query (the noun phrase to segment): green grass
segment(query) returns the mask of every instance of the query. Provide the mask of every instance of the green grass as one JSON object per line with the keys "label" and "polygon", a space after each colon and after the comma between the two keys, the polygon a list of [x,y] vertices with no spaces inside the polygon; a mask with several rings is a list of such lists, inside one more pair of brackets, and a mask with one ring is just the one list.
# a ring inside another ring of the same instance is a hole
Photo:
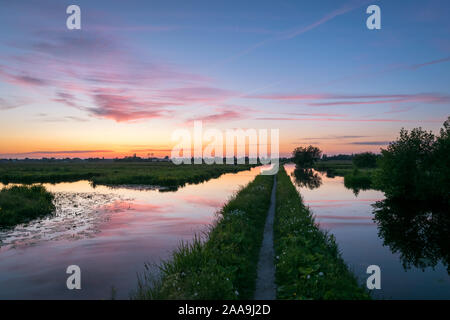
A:
{"label": "green grass", "polygon": [[318,171],[322,172],[326,172],[328,176],[344,176],[347,174],[351,173],[353,170],[353,164],[351,160],[329,160],[325,161],[319,161],[314,164],[313,168]]}
{"label": "green grass", "polygon": [[369,299],[370,297],[366,290],[360,287],[355,277],[348,269],[340,254],[338,247],[333,236],[319,229],[316,225],[309,209],[305,207],[302,200],[282,166],[278,174],[277,193],[277,202],[274,229],[274,243],[276,255],[276,273],[277,299]]}
{"label": "green grass", "polygon": [[14,187],[5,188],[0,191],[0,228],[7,228],[18,224],[27,222],[33,219],[44,216],[52,212],[55,208],[53,204],[53,195],[46,190],[43,186],[12,186]]}
{"label": "green grass", "polygon": [[357,190],[378,189],[375,176],[380,169],[374,168],[356,168],[350,160],[331,160],[329,161],[319,161],[314,165],[314,169],[321,172],[326,172],[328,177],[340,176],[344,177],[344,183],[345,187],[350,189]]}
{"label": "green grass", "polygon": [[351,189],[356,190],[381,189],[377,186],[376,179],[377,169],[355,169],[350,173],[346,174],[344,177],[344,183],[345,187]]}
{"label": "green grass", "polygon": [[0,163],[0,182],[5,183],[47,183],[68,182],[82,180],[89,180],[95,185],[124,185],[128,184],[141,185],[152,185],[172,188],[175,189],[189,183],[200,183],[212,178],[216,178],[225,173],[232,173],[250,169],[252,165],[208,165],[204,164],[200,165],[176,165],[170,162],[103,162],[91,163],[87,162],[79,163],[20,163]]}
{"label": "green grass", "polygon": [[205,242],[196,237],[191,243],[182,243],[178,249],[174,251],[172,258],[159,266],[160,276],[156,280],[148,270],[140,279],[138,289],[132,298],[139,299],[251,299],[254,293],[259,252],[263,234],[265,221],[270,203],[270,196],[273,183],[273,177],[260,175],[234,196],[221,210],[218,221],[206,237]]}

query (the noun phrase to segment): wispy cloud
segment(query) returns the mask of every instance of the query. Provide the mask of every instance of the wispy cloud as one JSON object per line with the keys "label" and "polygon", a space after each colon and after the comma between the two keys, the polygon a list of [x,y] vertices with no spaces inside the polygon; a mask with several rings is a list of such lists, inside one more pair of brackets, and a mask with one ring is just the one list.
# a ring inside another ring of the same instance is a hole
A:
{"label": "wispy cloud", "polygon": [[281,101],[285,100],[302,101],[314,101],[312,102],[302,102],[308,106],[328,106],[351,105],[379,104],[396,103],[406,103],[408,102],[413,103],[417,102],[426,103],[434,103],[441,104],[450,102],[450,96],[445,94],[433,93],[405,94],[395,94],[355,95],[340,95],[324,93],[325,94],[291,94],[267,94],[247,96],[246,98],[254,99],[273,100],[277,100]]}
{"label": "wispy cloud", "polygon": [[35,115],[40,118],[42,118],[39,120],[46,122],[88,122],[89,120],[85,118],[74,116],[67,116],[57,117],[51,116],[45,113],[40,113]]}
{"label": "wispy cloud", "polygon": [[27,104],[28,102],[29,104],[29,100],[24,98],[15,98],[13,102],[11,99],[7,99],[0,97],[0,110],[8,110],[17,108]]}
{"label": "wispy cloud", "polygon": [[1,77],[7,82],[11,84],[21,85],[26,86],[45,86],[49,85],[50,82],[42,78],[40,78],[27,74],[26,71],[22,71],[21,74],[13,74],[3,70],[5,67],[0,65],[0,77]]}
{"label": "wispy cloud", "polygon": [[[114,120],[118,122],[141,120],[172,116],[174,107],[217,104],[237,94],[231,91],[203,84],[211,83],[211,79],[200,75],[183,71],[161,61],[151,62],[138,58],[134,51],[126,47],[126,42],[118,43],[118,39],[98,31],[77,33],[64,33],[47,31],[36,35],[35,40],[32,44],[15,44],[24,54],[8,58],[11,62],[8,68],[0,66],[0,77],[12,84],[24,87],[38,87],[49,92],[56,92],[51,101],[82,110],[94,117]],[[33,70],[33,74],[28,74],[25,70]],[[53,121],[50,117],[46,121]]]}
{"label": "wispy cloud", "polygon": [[367,138],[367,136],[355,135],[334,135],[334,136],[316,137],[306,137],[301,139],[310,140],[331,140],[346,139],[365,138]]}
{"label": "wispy cloud", "polygon": [[391,142],[389,141],[359,141],[355,142],[351,142],[350,144],[357,145],[376,145],[374,146],[383,145],[387,145]]}
{"label": "wispy cloud", "polygon": [[367,3],[367,0],[354,0],[346,3],[339,8],[332,11],[324,15],[323,17],[308,25],[299,27],[279,33],[277,36],[266,39],[255,44],[222,61],[217,65],[222,65],[228,62],[232,61],[249,53],[256,49],[272,42],[291,39],[304,33],[314,29],[323,24],[337,17],[355,9]]}
{"label": "wispy cloud", "polygon": [[221,110],[214,114],[196,117],[191,118],[186,122],[190,123],[194,121],[199,121],[212,122],[216,122],[232,120],[241,119],[245,116],[242,112],[234,110]]}
{"label": "wispy cloud", "polygon": [[313,121],[326,122],[387,122],[410,123],[441,123],[445,120],[430,120],[424,119],[419,120],[399,119],[386,119],[382,118],[370,119],[343,118],[295,118],[289,117],[291,118],[281,117],[259,117],[254,120],[261,120],[284,121],[308,121],[315,122]]}
{"label": "wispy cloud", "polygon": [[96,93],[92,95],[96,106],[88,108],[86,109],[95,116],[116,120],[117,122],[141,119],[157,118],[162,116],[166,111],[162,108],[166,104],[147,101],[139,101],[133,96],[125,94],[115,93],[117,94],[101,93]]}
{"label": "wispy cloud", "polygon": [[409,68],[414,69],[418,69],[422,67],[436,64],[445,62],[449,62],[450,60],[450,56],[444,58],[430,61],[424,63],[411,65]]}
{"label": "wispy cloud", "polygon": [[0,157],[13,157],[11,156],[18,157],[31,156],[35,155],[36,156],[57,155],[66,155],[81,154],[102,153],[110,153],[115,151],[109,150],[64,150],[54,151],[44,150],[42,151],[36,151],[17,153],[4,153],[0,154]]}

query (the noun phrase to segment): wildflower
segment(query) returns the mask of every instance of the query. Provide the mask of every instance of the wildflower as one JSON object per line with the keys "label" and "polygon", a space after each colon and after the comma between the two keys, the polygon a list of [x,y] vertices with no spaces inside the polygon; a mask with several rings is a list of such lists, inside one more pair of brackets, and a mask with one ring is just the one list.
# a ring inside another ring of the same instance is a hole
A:
{"label": "wildflower", "polygon": [[319,272],[319,276],[323,276],[325,274],[323,272]]}
{"label": "wildflower", "polygon": [[310,275],[308,273],[307,278],[308,279],[310,279]]}
{"label": "wildflower", "polygon": [[239,293],[238,290],[235,290],[235,295],[237,295],[238,297]]}

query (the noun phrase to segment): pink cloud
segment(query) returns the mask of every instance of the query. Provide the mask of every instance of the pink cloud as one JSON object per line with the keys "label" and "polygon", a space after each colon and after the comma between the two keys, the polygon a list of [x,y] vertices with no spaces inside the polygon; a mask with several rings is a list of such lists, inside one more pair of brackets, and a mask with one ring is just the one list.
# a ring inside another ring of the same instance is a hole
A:
{"label": "pink cloud", "polygon": [[233,110],[222,110],[215,114],[197,117],[192,118],[187,121],[189,123],[193,121],[217,122],[231,120],[241,119],[245,116],[242,112]]}
{"label": "pink cloud", "polygon": [[25,86],[45,86],[49,84],[49,81],[48,81],[44,79],[29,75],[24,72],[18,75],[9,73],[0,69],[0,75],[3,79],[9,83],[14,84]]}
{"label": "pink cloud", "polygon": [[[129,121],[162,117],[173,114],[172,108],[200,104],[208,104],[221,102],[235,94],[231,91],[200,84],[206,81],[211,82],[210,78],[184,71],[158,61],[152,63],[138,59],[133,50],[124,50],[125,44],[118,44],[117,39],[99,32],[90,32],[79,36],[65,33],[45,32],[38,35],[35,43],[30,46],[17,46],[28,53],[8,59],[15,62],[8,66],[8,72],[0,68],[0,77],[13,84],[25,87],[37,87],[48,92],[56,92],[56,96],[49,100],[88,112],[92,116],[119,121]],[[23,70],[34,70],[31,76]]]}
{"label": "pink cloud", "polygon": [[179,101],[191,102],[192,103],[213,103],[222,101],[236,94],[235,92],[227,90],[211,87],[186,87],[182,88],[167,89],[159,93],[164,97]]}
{"label": "pink cloud", "polygon": [[253,95],[245,96],[245,98],[257,99],[272,100],[312,100],[327,99],[331,97],[333,97],[327,94],[267,94],[265,95]]}
{"label": "pink cloud", "polygon": [[90,113],[96,116],[114,120],[118,122],[141,119],[158,118],[169,112],[162,107],[167,106],[166,102],[145,101],[139,101],[134,96],[118,93],[114,94],[104,93],[97,93],[92,96],[97,107],[86,108]]}

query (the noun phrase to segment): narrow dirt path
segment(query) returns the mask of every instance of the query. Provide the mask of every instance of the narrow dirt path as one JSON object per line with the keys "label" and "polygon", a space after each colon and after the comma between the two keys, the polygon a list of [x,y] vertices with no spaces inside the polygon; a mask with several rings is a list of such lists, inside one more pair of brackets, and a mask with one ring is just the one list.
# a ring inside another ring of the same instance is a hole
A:
{"label": "narrow dirt path", "polygon": [[274,182],[271,197],[271,202],[265,224],[264,235],[260,251],[257,269],[257,274],[256,287],[254,297],[255,300],[272,300],[276,298],[275,272],[274,259],[273,232],[273,226],[275,213],[276,195],[276,187],[277,181],[274,175]]}

